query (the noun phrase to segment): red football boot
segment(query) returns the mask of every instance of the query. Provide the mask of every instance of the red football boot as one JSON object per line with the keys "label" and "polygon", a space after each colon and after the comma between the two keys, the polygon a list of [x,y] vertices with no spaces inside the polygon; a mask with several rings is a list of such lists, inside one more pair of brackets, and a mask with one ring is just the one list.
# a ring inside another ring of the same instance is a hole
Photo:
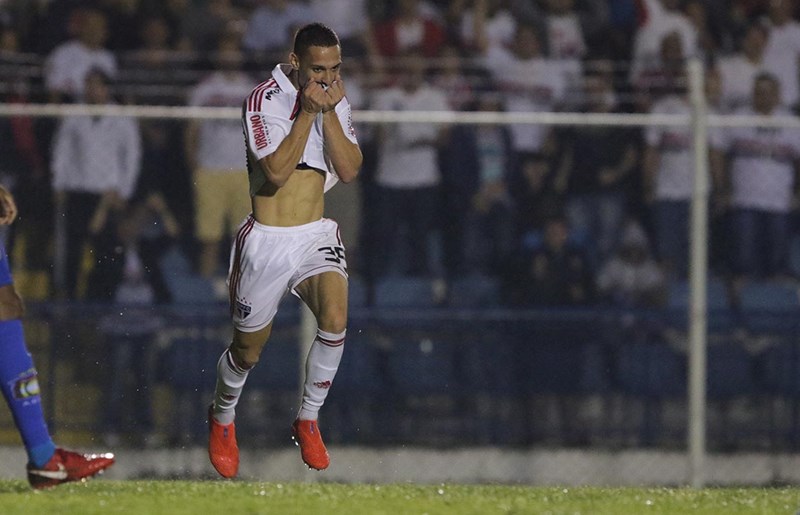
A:
{"label": "red football boot", "polygon": [[232,478],[237,475],[239,463],[239,452],[236,439],[234,423],[224,425],[216,421],[213,416],[213,406],[210,406],[208,411],[209,439],[208,450],[210,461],[218,473],[225,478]]}
{"label": "red football boot", "polygon": [[115,460],[114,455],[110,453],[100,454],[83,454],[58,448],[44,467],[38,468],[29,463],[27,467],[27,474],[30,485],[35,489],[49,488],[66,482],[81,481],[93,476],[113,465]]}
{"label": "red football boot", "polygon": [[330,463],[330,458],[327,450],[323,442],[317,421],[296,419],[292,426],[292,437],[296,444],[300,447],[302,459],[307,466],[312,469],[321,470],[326,469]]}

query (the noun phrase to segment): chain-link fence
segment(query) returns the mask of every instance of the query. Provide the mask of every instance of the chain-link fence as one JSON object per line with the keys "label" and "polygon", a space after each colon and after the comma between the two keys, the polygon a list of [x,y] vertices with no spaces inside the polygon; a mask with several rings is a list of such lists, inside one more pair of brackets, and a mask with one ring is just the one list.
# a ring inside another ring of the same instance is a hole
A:
{"label": "chain-link fence", "polygon": [[[690,427],[700,419],[710,462],[698,477],[717,483],[764,483],[796,480],[787,467],[800,441],[798,314],[799,241],[795,223],[793,167],[800,156],[798,121],[774,99],[775,81],[766,75],[753,79],[753,97],[732,118],[716,96],[717,68],[705,69],[706,94],[699,105],[690,99],[683,66],[644,73],[633,83],[627,63],[545,61],[503,78],[503,70],[465,59],[452,71],[452,61],[407,58],[395,62],[400,79],[425,64],[428,72],[403,88],[378,75],[359,65],[344,73],[365,160],[358,183],[338,186],[326,195],[327,214],[339,221],[350,267],[350,315],[347,350],[322,418],[331,446],[340,450],[417,448],[430,453],[465,451],[477,461],[492,455],[498,470],[466,479],[544,482],[636,482],[688,483],[696,477],[689,467]],[[29,300],[28,337],[43,379],[48,416],[58,437],[84,442],[97,438],[128,449],[203,447],[217,357],[230,338],[224,282],[228,238],[248,203],[220,189],[244,177],[239,105],[258,80],[215,72],[210,83],[199,79],[206,74],[176,64],[174,79],[161,86],[131,66],[114,81],[97,77],[98,98],[93,105],[38,104],[11,98],[0,106],[0,127],[13,137],[1,169],[20,202],[21,216],[8,240],[17,286]],[[298,402],[302,319],[296,304],[286,302],[261,362],[248,381],[237,424],[242,447],[280,449]],[[699,319],[705,327],[699,345],[705,359],[698,415],[689,402]],[[692,229],[699,225],[708,260],[691,261]],[[708,124],[707,155],[696,156],[698,126]],[[708,166],[709,193],[698,192],[694,178]],[[31,92],[41,80],[36,65],[13,65],[30,72]],[[520,473],[520,452],[542,469]],[[708,201],[708,214],[692,219],[692,204]],[[209,171],[222,183],[197,179]]]}

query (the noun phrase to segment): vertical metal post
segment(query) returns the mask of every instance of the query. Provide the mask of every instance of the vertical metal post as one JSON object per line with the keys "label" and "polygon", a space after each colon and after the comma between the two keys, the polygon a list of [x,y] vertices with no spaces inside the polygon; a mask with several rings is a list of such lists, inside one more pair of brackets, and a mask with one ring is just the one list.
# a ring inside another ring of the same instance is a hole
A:
{"label": "vertical metal post", "polygon": [[690,257],[689,278],[690,286],[689,317],[689,361],[688,365],[689,427],[688,435],[689,465],[691,486],[698,488],[706,484],[706,389],[707,327],[708,205],[709,181],[707,107],[705,96],[703,63],[699,58],[692,58],[688,64],[688,73],[692,111],[691,120],[694,143],[694,160],[695,164],[690,225]]}

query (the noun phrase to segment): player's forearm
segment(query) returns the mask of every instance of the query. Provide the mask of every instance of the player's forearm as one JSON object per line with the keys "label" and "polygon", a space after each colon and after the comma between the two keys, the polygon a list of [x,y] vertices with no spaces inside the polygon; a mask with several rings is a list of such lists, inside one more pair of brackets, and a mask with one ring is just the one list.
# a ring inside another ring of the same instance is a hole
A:
{"label": "player's forearm", "polygon": [[298,114],[289,133],[283,140],[275,151],[260,160],[259,164],[268,181],[277,187],[282,187],[294,171],[301,159],[308,140],[309,135],[315,119],[315,115],[301,110]]}
{"label": "player's forearm", "polygon": [[362,163],[363,157],[359,146],[348,139],[335,112],[335,110],[324,114],[323,129],[324,133],[325,149],[337,175],[342,182],[346,183],[350,182],[356,178]]}

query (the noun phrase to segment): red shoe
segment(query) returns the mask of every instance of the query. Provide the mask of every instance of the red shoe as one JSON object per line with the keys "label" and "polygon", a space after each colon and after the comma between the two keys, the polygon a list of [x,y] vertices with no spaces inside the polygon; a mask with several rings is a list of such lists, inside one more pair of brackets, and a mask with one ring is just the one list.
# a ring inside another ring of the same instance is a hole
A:
{"label": "red shoe", "polygon": [[327,450],[322,440],[317,421],[296,419],[292,426],[292,437],[296,444],[300,447],[302,459],[309,468],[319,470],[326,469],[330,463],[330,458]]}
{"label": "red shoe", "polygon": [[63,483],[75,481],[82,481],[99,473],[114,464],[115,460],[114,455],[110,453],[100,454],[83,454],[58,448],[49,461],[42,468],[35,468],[30,462],[27,466],[28,479],[32,488],[37,489],[49,488]]}
{"label": "red shoe", "polygon": [[235,423],[225,425],[221,424],[214,419],[213,414],[213,406],[210,406],[208,411],[209,439],[208,450],[210,461],[218,473],[225,478],[232,478],[237,475],[239,463],[239,453],[235,433]]}

